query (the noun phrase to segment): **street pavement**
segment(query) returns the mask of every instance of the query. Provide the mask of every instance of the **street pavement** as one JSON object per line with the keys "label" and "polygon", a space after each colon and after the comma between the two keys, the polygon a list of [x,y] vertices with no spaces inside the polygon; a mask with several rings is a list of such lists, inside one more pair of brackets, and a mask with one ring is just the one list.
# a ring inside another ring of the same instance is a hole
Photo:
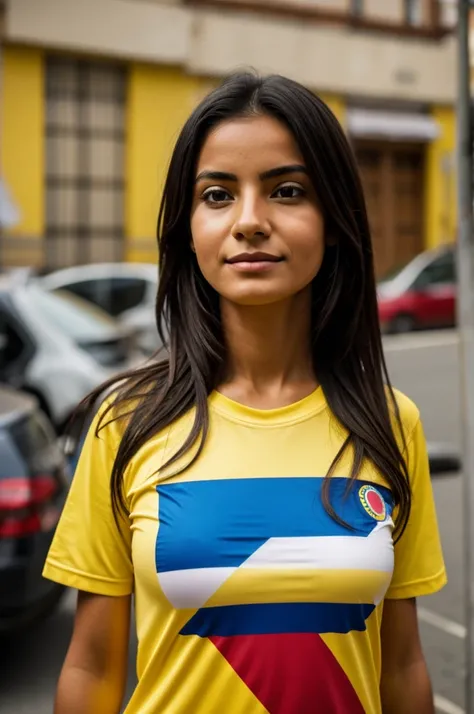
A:
{"label": "street pavement", "polygon": [[[465,626],[463,564],[463,499],[462,474],[433,476],[433,485],[444,552],[448,573],[448,585],[438,594],[420,599],[418,603],[421,634],[436,697],[437,711],[441,714],[464,714],[464,666]],[[458,340],[455,331],[446,331],[385,338],[385,353],[392,384],[413,399],[420,409],[428,441],[444,442],[460,450],[461,438],[461,411]]]}
{"label": "street pavement", "polygon": [[441,331],[437,332],[415,333],[413,335],[386,337],[385,342],[385,353],[392,385],[404,392],[413,399],[420,409],[428,440],[443,442],[449,442],[459,447],[461,440],[461,408],[459,370],[460,364],[457,333],[453,331]]}
{"label": "street pavement", "polygon": [[[464,697],[463,693],[465,624],[463,605],[463,564],[462,477],[458,474],[434,476],[433,483],[449,579],[447,587],[439,594],[420,600],[419,607],[421,633],[436,696],[437,714],[464,714]],[[428,439],[459,446],[461,421],[458,371],[459,365],[457,341],[454,331],[388,338],[385,343],[388,366],[393,384],[414,399],[421,411]],[[45,622],[24,635],[0,643],[0,714],[52,714],[54,690],[72,630],[75,593],[69,592],[57,612]],[[133,687],[135,645],[131,644],[129,690]]]}

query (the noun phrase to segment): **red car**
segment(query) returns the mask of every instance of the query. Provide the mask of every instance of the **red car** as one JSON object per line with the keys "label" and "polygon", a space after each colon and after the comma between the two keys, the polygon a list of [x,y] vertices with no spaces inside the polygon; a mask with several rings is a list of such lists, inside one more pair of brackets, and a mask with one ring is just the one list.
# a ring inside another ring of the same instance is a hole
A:
{"label": "red car", "polygon": [[452,327],[456,324],[456,275],[455,252],[453,247],[445,247],[441,249],[422,253],[401,269],[382,280],[377,286],[380,323],[384,333],[400,333],[418,329]]}

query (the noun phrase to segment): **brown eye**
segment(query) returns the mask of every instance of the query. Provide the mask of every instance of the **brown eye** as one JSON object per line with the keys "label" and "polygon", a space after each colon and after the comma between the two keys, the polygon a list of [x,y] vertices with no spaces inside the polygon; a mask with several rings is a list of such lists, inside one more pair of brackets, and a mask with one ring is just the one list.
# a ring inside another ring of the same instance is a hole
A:
{"label": "brown eye", "polygon": [[212,188],[204,192],[202,196],[202,200],[210,204],[217,204],[227,202],[233,199],[228,192],[223,189]]}
{"label": "brown eye", "polygon": [[273,197],[283,199],[293,199],[298,198],[304,195],[304,191],[302,187],[295,185],[282,185],[273,193]]}

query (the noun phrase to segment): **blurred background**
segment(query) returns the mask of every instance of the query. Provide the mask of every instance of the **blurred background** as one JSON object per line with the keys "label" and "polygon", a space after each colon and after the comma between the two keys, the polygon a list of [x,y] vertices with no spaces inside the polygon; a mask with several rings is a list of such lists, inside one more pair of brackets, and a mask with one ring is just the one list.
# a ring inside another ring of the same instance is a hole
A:
{"label": "blurred background", "polygon": [[[0,714],[51,714],[56,682],[71,632],[75,596],[41,580],[41,567],[70,482],[75,457],[63,457],[64,427],[78,401],[107,376],[146,359],[158,346],[152,308],[157,286],[155,226],[162,185],[172,147],[182,123],[197,102],[229,71],[246,66],[291,76],[322,96],[340,120],[353,146],[364,184],[374,244],[381,323],[392,382],[416,401],[421,410],[429,443],[433,482],[450,582],[445,591],[419,603],[421,627],[439,713],[464,714],[464,646],[462,478],[460,467],[461,415],[454,245],[458,227],[456,204],[456,0],[80,0],[0,0]],[[134,654],[132,646],[129,684],[133,686]]]}

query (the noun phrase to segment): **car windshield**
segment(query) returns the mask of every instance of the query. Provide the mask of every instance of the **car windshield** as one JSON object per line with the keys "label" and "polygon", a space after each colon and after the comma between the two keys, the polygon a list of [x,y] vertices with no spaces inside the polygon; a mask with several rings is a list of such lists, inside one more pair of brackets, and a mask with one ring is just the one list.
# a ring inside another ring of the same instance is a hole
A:
{"label": "car windshield", "polygon": [[110,333],[116,331],[116,322],[103,311],[84,300],[73,295],[66,291],[58,291],[51,293],[42,290],[35,286],[30,286],[29,290],[36,306],[46,319],[70,338],[78,343],[103,339]]}
{"label": "car windshield", "polygon": [[412,261],[389,272],[378,282],[377,291],[379,296],[389,297],[393,297],[401,293],[408,288],[409,283],[412,281],[412,269],[413,261]]}
{"label": "car windshield", "polygon": [[395,270],[379,281],[377,286],[378,296],[383,297],[392,298],[403,293],[411,288],[417,278],[436,258],[425,252],[418,255],[405,265]]}

